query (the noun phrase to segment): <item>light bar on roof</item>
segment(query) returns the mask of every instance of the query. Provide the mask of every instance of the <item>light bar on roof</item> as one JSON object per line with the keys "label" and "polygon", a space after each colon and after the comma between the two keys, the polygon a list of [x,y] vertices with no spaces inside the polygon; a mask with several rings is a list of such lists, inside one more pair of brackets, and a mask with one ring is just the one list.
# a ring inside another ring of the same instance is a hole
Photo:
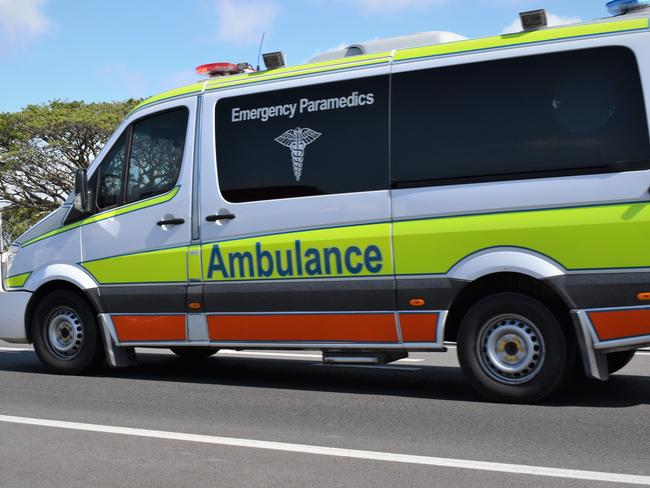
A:
{"label": "light bar on roof", "polygon": [[201,65],[196,68],[196,74],[203,76],[226,76],[239,73],[240,71],[238,64],[223,62],[218,63],[212,63]]}
{"label": "light bar on roof", "polygon": [[609,11],[612,15],[621,15],[637,9],[646,7],[650,7],[650,0],[613,0],[607,3],[607,7]]}

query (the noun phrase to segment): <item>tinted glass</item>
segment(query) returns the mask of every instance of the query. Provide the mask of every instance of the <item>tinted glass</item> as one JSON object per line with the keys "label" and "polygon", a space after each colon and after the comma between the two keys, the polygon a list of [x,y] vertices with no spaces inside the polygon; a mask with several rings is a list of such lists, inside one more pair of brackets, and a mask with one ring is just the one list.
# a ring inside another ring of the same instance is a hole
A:
{"label": "tinted glass", "polygon": [[117,205],[122,203],[123,189],[122,185],[126,153],[126,132],[121,135],[102,162],[98,170],[99,180],[97,195],[97,205],[98,209],[102,209]]}
{"label": "tinted glass", "polygon": [[132,129],[131,147],[130,151],[127,192],[127,203],[165,192],[173,188],[178,178],[182,160],[188,117],[188,112],[185,108],[159,114],[135,123]]}
{"label": "tinted glass", "polygon": [[393,109],[392,174],[394,182],[401,184],[454,183],[463,180],[483,180],[551,176],[566,174],[593,173],[650,167],[650,151],[647,122],[637,63],[632,51],[621,46],[542,55],[395,74],[393,81]]}
{"label": "tinted glass", "polygon": [[217,166],[221,191],[226,201],[237,202],[376,190],[388,188],[388,77],[374,77],[222,99],[217,103],[216,115]]}

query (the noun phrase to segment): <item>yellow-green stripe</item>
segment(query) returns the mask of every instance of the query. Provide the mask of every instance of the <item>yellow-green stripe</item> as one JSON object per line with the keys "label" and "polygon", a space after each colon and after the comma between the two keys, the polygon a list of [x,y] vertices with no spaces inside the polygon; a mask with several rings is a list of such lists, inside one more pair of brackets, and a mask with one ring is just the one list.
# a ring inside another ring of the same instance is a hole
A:
{"label": "yellow-green stripe", "polygon": [[202,270],[201,247],[200,245],[189,246],[187,259],[188,265],[188,279],[191,281],[201,281],[203,278]]}
{"label": "yellow-green stripe", "polygon": [[32,272],[23,273],[18,275],[11,276],[7,278],[5,283],[7,288],[18,288],[23,287],[30,276]]}
{"label": "yellow-green stripe", "polygon": [[[270,276],[224,276],[219,272],[208,278],[214,244],[218,245],[225,264],[232,253],[249,253],[255,257],[257,242],[261,245],[260,249],[286,260],[287,251],[295,252],[295,242],[299,241],[303,253],[310,248],[316,249],[323,255],[326,247],[347,248],[351,246],[378,246],[383,257],[383,266],[380,273],[363,272],[353,275],[346,271],[336,275],[346,277],[388,275],[393,273],[393,252],[396,275],[445,274],[461,260],[484,249],[499,247],[525,248],[547,256],[569,270],[621,269],[650,267],[648,240],[650,233],[650,202],[508,212],[465,216],[455,216],[395,222],[393,226],[393,251],[390,240],[390,223],[381,223],[294,232],[202,244],[201,264],[193,254],[188,260],[188,246],[114,257],[82,264],[101,284],[171,282],[185,282],[189,273],[192,279],[200,279],[202,266],[205,281],[228,281],[242,279],[291,279],[309,277],[303,272],[280,276],[275,269]],[[191,246],[195,253],[199,246]]]}
{"label": "yellow-green stripe", "polygon": [[97,282],[101,284],[144,283],[168,283],[185,282],[187,278],[187,246],[169,249],[119,256],[81,263],[83,267],[90,272]]}
{"label": "yellow-green stripe", "polygon": [[472,40],[466,40],[449,43],[420,47],[401,50],[396,52],[394,60],[399,61],[418,58],[461,53],[471,51],[508,47],[533,43],[579,37],[617,33],[636,30],[649,29],[649,18],[636,19],[621,21],[605,22],[574,26],[552,28],[526,32],[522,32]]}
{"label": "yellow-green stripe", "polygon": [[426,274],[444,274],[465,257],[487,248],[500,247],[519,247],[529,249],[548,256],[569,270],[590,269],[650,267],[650,253],[648,246],[650,235],[650,203],[632,203],[628,204],[503,213],[397,222],[393,228],[397,275]]}
{"label": "yellow-green stripe", "polygon": [[390,61],[390,52],[358,56],[315,63],[282,68],[270,71],[264,71],[217,78],[167,91],[141,102],[134,110],[158,101],[202,92],[205,82],[205,91],[233,86],[256,83],[332,71],[366,66]]}
{"label": "yellow-green stripe", "polygon": [[64,226],[34,238],[22,244],[22,248],[40,241],[76,228],[127,213],[145,208],[169,201],[178,193],[180,186],[175,188],[164,194],[111,210],[96,214],[88,218],[78,222]]}
{"label": "yellow-green stripe", "polygon": [[[343,267],[341,274],[334,271],[334,265],[330,269],[330,273],[324,272],[317,277],[339,277],[380,276],[393,274],[392,259],[392,252],[390,242],[390,223],[380,223],[343,227],[313,230],[240,239],[215,243],[203,244],[203,266],[206,281],[225,281],[248,280],[250,276],[243,277],[238,275],[225,276],[220,272],[215,272],[211,278],[209,273],[213,249],[213,245],[218,245],[226,266],[230,267],[230,255],[236,253],[249,253],[256,257],[256,244],[260,244],[261,248],[275,257],[278,253],[284,262],[284,267],[288,264],[287,253],[291,253],[292,259],[296,259],[295,241],[299,241],[302,252],[301,260],[307,260],[306,254],[309,249],[316,250],[323,256],[325,248],[335,247],[342,251],[351,246],[356,246],[364,250],[367,246],[375,245],[379,250],[382,258],[381,272],[373,273],[365,268],[355,275]],[[309,278],[314,276],[307,273],[305,264],[300,274],[296,265],[292,265],[293,269],[293,274],[289,276],[280,276],[276,265],[269,276],[253,278],[251,279],[284,279]]]}
{"label": "yellow-green stripe", "polygon": [[[407,49],[395,51],[394,61],[402,61],[425,57],[455,54],[523,45],[534,43],[598,35],[602,35],[647,29],[650,27],[648,17],[628,20],[603,22],[581,25],[544,29],[536,31],[522,32],[471,40],[466,40]],[[143,101],[135,109],[163,100],[200,93],[205,89],[209,90],[319,73],[365,66],[390,61],[390,51],[303,65],[288,67],[275,70],[258,72],[213,79],[167,91]]]}

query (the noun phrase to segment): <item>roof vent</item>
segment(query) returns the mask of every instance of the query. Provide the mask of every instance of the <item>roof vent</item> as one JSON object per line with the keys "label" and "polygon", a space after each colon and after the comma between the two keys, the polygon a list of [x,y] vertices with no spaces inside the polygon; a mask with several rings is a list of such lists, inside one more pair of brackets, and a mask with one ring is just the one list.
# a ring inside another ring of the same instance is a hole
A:
{"label": "roof vent", "polygon": [[396,50],[452,42],[466,39],[465,37],[451,32],[439,31],[434,31],[383,39],[378,39],[359,43],[351,44],[347,46],[329,51],[312,58],[309,62],[319,62],[332,60],[341,58],[366,54],[371,54]]}
{"label": "roof vent", "polygon": [[365,54],[365,53],[362,47],[355,45],[353,45],[346,48],[345,57],[348,57],[361,55]]}

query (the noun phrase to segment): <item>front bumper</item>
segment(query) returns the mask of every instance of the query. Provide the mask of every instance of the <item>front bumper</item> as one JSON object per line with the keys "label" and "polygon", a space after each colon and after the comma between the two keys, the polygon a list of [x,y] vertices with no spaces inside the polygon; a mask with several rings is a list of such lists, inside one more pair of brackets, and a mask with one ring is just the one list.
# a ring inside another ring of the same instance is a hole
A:
{"label": "front bumper", "polygon": [[25,322],[26,310],[32,293],[27,291],[5,291],[3,283],[2,273],[0,271],[0,340],[15,343],[28,343],[27,330]]}

